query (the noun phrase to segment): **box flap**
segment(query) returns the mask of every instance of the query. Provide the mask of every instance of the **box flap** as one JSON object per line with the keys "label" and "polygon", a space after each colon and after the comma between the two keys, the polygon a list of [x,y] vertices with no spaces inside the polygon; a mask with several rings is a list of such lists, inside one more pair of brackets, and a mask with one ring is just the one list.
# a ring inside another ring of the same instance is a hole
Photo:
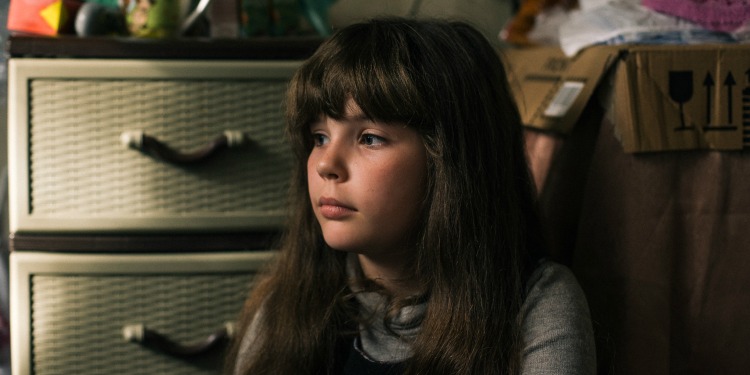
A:
{"label": "box flap", "polygon": [[571,131],[601,79],[616,60],[619,51],[617,47],[599,47],[586,49],[572,58],[567,57],[559,47],[541,46],[519,49],[508,49],[501,52],[505,63],[509,81],[524,125],[540,129],[566,133]]}
{"label": "box flap", "polygon": [[627,54],[618,66],[614,86],[614,121],[626,152],[641,152],[698,149],[737,150],[750,142],[750,45],[699,45],[695,46],[635,46],[627,48]]}

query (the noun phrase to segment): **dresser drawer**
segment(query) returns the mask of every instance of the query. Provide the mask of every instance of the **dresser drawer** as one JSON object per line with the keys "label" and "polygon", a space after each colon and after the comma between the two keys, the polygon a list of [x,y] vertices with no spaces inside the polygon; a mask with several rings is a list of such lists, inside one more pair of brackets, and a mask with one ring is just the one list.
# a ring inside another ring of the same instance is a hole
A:
{"label": "dresser drawer", "polygon": [[[223,331],[235,321],[251,284],[252,277],[272,256],[273,252],[261,252],[155,255],[66,255],[32,252],[15,252],[11,254],[11,277],[14,281],[11,292],[12,320],[11,346],[13,374],[219,374],[227,340],[217,340],[217,346],[200,353],[171,353],[156,341],[153,336],[163,337],[174,343],[184,345],[202,344],[213,333]],[[137,340],[146,331],[146,339]]]}
{"label": "dresser drawer", "polygon": [[9,61],[9,119],[10,223],[12,232],[73,232],[230,231],[278,227],[281,222],[292,156],[283,139],[283,100],[288,81],[300,61],[196,61],[14,58]]}

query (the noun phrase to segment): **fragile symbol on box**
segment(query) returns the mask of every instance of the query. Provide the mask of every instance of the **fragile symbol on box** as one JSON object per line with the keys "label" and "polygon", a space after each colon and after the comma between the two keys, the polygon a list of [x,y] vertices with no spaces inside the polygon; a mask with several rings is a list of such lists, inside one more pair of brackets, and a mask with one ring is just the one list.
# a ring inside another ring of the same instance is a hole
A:
{"label": "fragile symbol on box", "polygon": [[669,71],[669,94],[671,99],[679,104],[680,120],[680,126],[674,129],[677,130],[692,130],[693,126],[687,126],[685,121],[684,104],[692,98],[693,94],[693,71]]}
{"label": "fragile symbol on box", "polygon": [[[707,72],[702,82],[704,88],[706,101],[705,104],[705,126],[702,128],[707,131],[732,131],[738,129],[734,122],[734,110],[733,106],[735,93],[734,89],[737,83],[733,74],[729,71],[721,83],[726,89],[726,107],[722,108],[726,114],[726,123],[722,124],[712,124],[712,119],[714,108],[713,106],[712,95],[716,82],[711,72]],[[680,125],[674,129],[677,131],[688,130],[694,130],[693,126],[687,124],[685,118],[684,104],[688,102],[693,98],[694,90],[693,71],[669,71],[668,78],[669,95],[671,99],[679,105]]]}

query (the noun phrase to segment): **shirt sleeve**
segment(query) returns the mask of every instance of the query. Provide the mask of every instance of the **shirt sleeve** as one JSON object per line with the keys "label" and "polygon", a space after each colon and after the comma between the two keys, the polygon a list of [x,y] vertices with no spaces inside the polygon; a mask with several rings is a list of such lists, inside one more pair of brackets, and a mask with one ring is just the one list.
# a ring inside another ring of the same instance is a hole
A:
{"label": "shirt sleeve", "polygon": [[584,294],[573,273],[566,266],[548,261],[541,264],[532,274],[528,282],[527,295],[521,310],[522,325],[521,330],[523,346],[521,361],[522,365],[521,374],[528,375],[553,374],[557,375],[574,374],[596,374],[596,354],[593,330],[588,305]]}
{"label": "shirt sleeve", "polygon": [[248,363],[257,350],[254,346],[255,341],[259,333],[259,321],[263,315],[263,309],[261,308],[257,314],[253,318],[243,337],[241,338],[239,351],[237,355],[236,361],[234,366],[233,375],[240,375],[242,369],[248,365]]}

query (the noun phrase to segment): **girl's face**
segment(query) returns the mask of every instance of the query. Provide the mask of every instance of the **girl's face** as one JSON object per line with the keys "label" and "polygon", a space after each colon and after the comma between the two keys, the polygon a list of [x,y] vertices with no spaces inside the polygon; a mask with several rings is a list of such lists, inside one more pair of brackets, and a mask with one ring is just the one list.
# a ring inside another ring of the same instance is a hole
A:
{"label": "girl's face", "polygon": [[316,218],[320,224],[325,241],[332,249],[354,252],[371,257],[386,257],[399,256],[411,250],[414,229],[420,214],[426,188],[427,156],[421,137],[416,131],[401,124],[386,124],[367,119],[354,101],[348,100],[344,119],[337,120],[326,117],[311,125],[311,130],[314,146],[309,156],[307,166],[309,193]]}

